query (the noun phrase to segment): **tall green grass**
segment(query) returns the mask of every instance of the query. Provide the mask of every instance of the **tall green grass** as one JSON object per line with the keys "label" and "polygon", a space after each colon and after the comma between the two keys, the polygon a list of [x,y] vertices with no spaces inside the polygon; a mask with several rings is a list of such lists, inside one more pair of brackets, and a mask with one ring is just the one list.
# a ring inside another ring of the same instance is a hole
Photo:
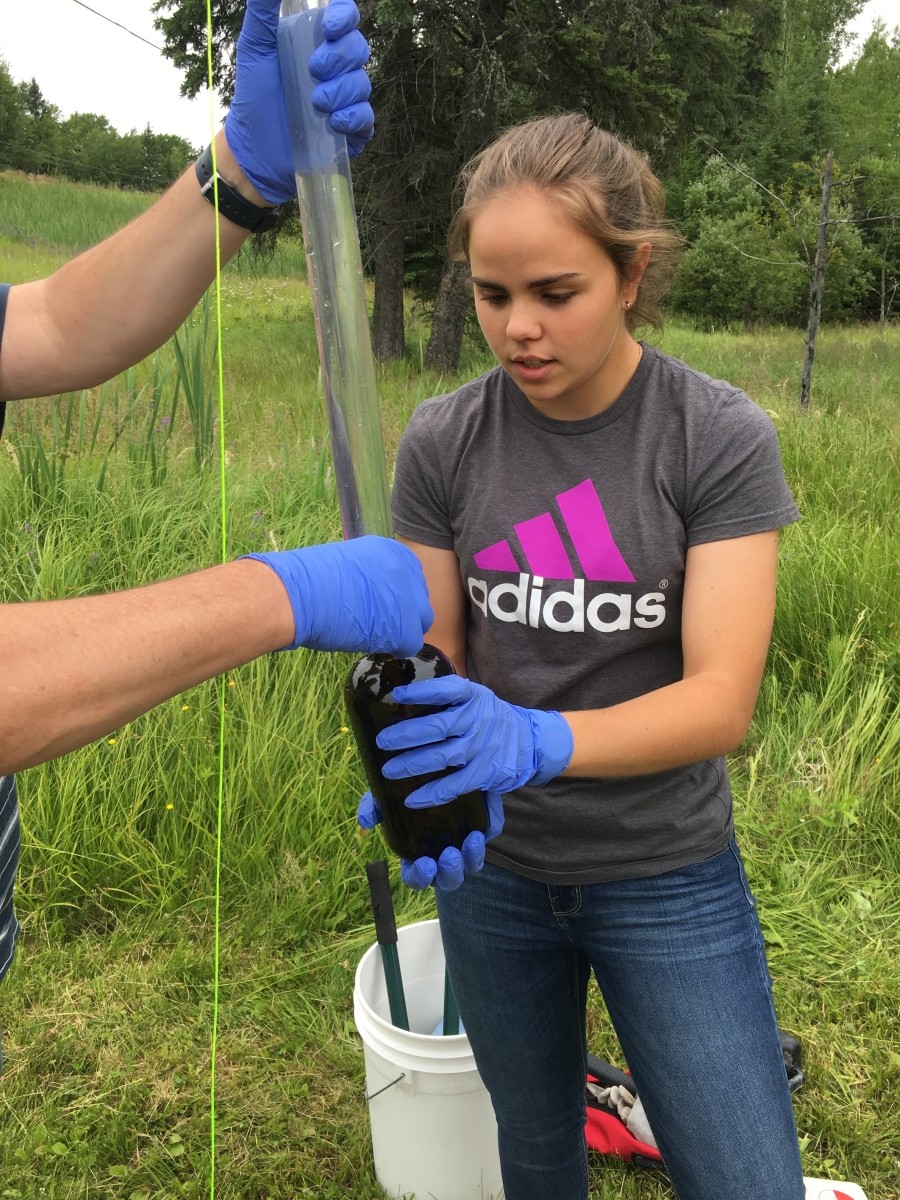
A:
{"label": "tall green grass", "polygon": [[[360,835],[353,816],[364,779],[341,710],[340,690],[350,657],[300,652],[266,658],[176,698],[65,759],[23,773],[20,782],[25,839],[19,903],[25,929],[17,967],[0,991],[6,1063],[0,1086],[0,1196],[158,1200],[206,1195],[219,697],[225,699],[218,1187],[219,1200],[375,1199],[359,1043],[352,1020],[352,970],[372,938],[363,865],[384,853],[378,834]],[[797,332],[706,336],[673,324],[661,345],[701,370],[744,386],[774,417],[803,520],[783,533],[778,609],[769,666],[750,737],[731,763],[738,829],[767,939],[780,1021],[805,1047],[808,1082],[795,1099],[807,1174],[856,1179],[874,1200],[900,1198],[896,1129],[900,1123],[900,875],[896,426],[900,407],[898,330],[822,330],[810,415],[795,412],[803,341]],[[6,600],[30,600],[131,586],[214,563],[220,556],[218,468],[185,402],[177,352],[171,345],[103,390],[11,407],[9,436],[0,447],[0,531]],[[252,278],[235,273],[224,281],[228,554],[314,542],[340,535],[308,294],[298,276]],[[378,368],[388,454],[416,403],[489,364],[481,348],[471,346],[460,377],[443,379],[420,369],[413,318],[410,359]],[[604,1200],[669,1196],[665,1181],[595,1161],[593,1191]],[[198,312],[191,321],[193,387],[208,398],[212,345]],[[590,1010],[591,1049],[620,1061],[598,996]],[[396,883],[399,921],[432,916],[433,901]]]}
{"label": "tall green grass", "polygon": [[[85,250],[111,234],[136,217],[157,199],[159,195],[86,183],[75,183],[54,177],[27,176],[17,172],[0,171],[0,238],[48,253],[67,257]],[[261,243],[252,242],[244,247],[229,266],[228,271],[255,279],[291,276],[305,278],[305,259],[302,247],[296,239],[281,241],[274,252],[266,251]],[[15,273],[4,282],[22,282],[28,275]]]}
{"label": "tall green grass", "polygon": [[13,241],[20,241],[33,246],[63,251],[67,254],[78,253],[111,234],[145,210],[153,198],[147,194],[88,184],[79,184],[50,177],[34,177],[0,170],[0,235]]}

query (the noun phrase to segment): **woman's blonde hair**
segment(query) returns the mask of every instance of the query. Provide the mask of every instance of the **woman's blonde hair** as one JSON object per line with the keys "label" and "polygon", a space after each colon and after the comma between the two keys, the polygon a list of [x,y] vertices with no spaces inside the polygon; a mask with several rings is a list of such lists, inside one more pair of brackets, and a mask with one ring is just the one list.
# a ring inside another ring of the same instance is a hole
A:
{"label": "woman's blonde hair", "polygon": [[457,259],[467,259],[472,218],[498,193],[529,186],[551,193],[568,219],[608,252],[623,283],[632,277],[632,265],[640,244],[651,243],[652,251],[634,304],[624,315],[629,330],[648,324],[661,328],[660,305],[669,288],[683,239],[665,222],[665,193],[645,154],[598,127],[583,114],[570,113],[545,117],[514,126],[474,157],[462,168],[457,186],[464,191],[462,201],[452,221],[449,236],[450,254]]}

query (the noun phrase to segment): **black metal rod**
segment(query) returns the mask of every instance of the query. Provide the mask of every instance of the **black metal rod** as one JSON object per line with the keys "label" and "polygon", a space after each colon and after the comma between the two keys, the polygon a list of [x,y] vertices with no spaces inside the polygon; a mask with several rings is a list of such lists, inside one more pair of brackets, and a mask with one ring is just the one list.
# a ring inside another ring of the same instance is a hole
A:
{"label": "black metal rod", "polygon": [[408,1031],[409,1025],[397,947],[398,938],[389,880],[387,860],[382,859],[366,864],[366,870],[369,886],[377,940],[380,947],[392,1024],[397,1027]]}

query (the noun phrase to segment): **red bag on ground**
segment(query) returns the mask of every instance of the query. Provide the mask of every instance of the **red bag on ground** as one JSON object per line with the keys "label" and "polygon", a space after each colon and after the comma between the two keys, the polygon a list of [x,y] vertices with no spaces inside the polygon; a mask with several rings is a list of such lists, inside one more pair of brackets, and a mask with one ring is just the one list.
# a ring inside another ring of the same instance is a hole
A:
{"label": "red bag on ground", "polygon": [[[588,1054],[585,1098],[586,1110],[585,1136],[589,1148],[603,1154],[615,1156],[634,1166],[665,1169],[661,1154],[655,1146],[639,1139],[630,1131],[620,1112],[629,1117],[629,1109],[637,1095],[637,1090],[631,1075],[592,1055]],[[779,1037],[791,1094],[804,1083],[800,1042],[791,1035],[779,1029]],[[616,1089],[625,1091],[627,1103],[616,1104]],[[641,1110],[644,1126],[652,1137],[646,1117]],[[641,1122],[632,1122],[640,1132]]]}
{"label": "red bag on ground", "polygon": [[624,1121],[614,1109],[602,1104],[595,1093],[615,1085],[634,1088],[629,1075],[588,1055],[587,1089],[585,1094],[586,1110],[585,1136],[589,1148],[603,1154],[615,1156],[634,1166],[641,1167],[663,1167],[662,1156],[656,1147],[638,1139],[630,1131]]}

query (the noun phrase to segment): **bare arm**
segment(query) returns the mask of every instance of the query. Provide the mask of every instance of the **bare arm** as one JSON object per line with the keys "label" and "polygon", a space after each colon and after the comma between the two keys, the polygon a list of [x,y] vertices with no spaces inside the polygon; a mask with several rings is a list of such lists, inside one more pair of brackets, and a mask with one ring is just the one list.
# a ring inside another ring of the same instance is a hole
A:
{"label": "bare arm", "polygon": [[682,632],[684,675],[681,681],[606,709],[563,713],[574,734],[575,751],[565,774],[577,776],[636,775],[650,773],[723,755],[735,749],[745,737],[753,713],[769,644],[774,613],[778,532],[774,531],[690,548],[687,555]]}
{"label": "bare arm", "polygon": [[[212,204],[203,196],[192,165],[162,198],[129,225],[46,278],[10,289],[0,367],[0,402],[87,388],[111,378],[154,351],[179,327],[215,276],[216,216]],[[273,204],[295,195],[291,140],[284,108],[277,48],[280,0],[247,0],[242,30],[235,49],[236,74],[233,101],[223,129],[216,134],[214,159],[220,177],[254,205],[264,208],[266,201],[249,179],[255,179]],[[359,11],[353,3],[330,0],[321,25],[325,40],[309,58],[309,72],[320,81],[313,94],[318,111],[328,112],[330,125],[346,134],[351,153],[358,152],[373,133],[374,115],[368,102],[370,84],[364,68],[369,56],[368,44],[358,29]],[[222,261],[230,259],[249,234],[223,217],[219,223]]]}
{"label": "bare arm", "polygon": [[0,691],[0,775],[51,759],[96,739],[191,686],[291,643],[295,622],[289,597],[275,573],[263,562],[242,559],[157,584],[108,595],[0,606],[0,659],[4,664],[4,683]]}
{"label": "bare arm", "polygon": [[253,556],[152,585],[108,595],[0,606],[0,658],[5,668],[0,697],[0,774],[39,763],[89,742],[185,689],[270,651],[304,646],[314,649],[410,654],[419,648],[432,616],[422,569],[412,553],[392,539],[370,536]]}
{"label": "bare arm", "polygon": [[434,620],[426,635],[426,641],[440,650],[449,657],[458,674],[465,676],[467,672],[467,656],[465,602],[457,555],[452,551],[434,548],[402,538],[397,539],[416,554],[423,568],[434,613]]}
{"label": "bare arm", "polygon": [[[45,279],[18,285],[10,290],[0,364],[0,401],[55,394],[93,386],[110,378],[150,354],[178,329],[215,277],[216,214],[212,205],[202,196],[193,164],[159,200],[127,226],[71,261]],[[218,173],[255,205],[266,203],[247,180],[228,147],[223,130],[215,137]],[[233,256],[247,238],[248,232],[224,218],[220,219],[220,243],[223,263]]]}

